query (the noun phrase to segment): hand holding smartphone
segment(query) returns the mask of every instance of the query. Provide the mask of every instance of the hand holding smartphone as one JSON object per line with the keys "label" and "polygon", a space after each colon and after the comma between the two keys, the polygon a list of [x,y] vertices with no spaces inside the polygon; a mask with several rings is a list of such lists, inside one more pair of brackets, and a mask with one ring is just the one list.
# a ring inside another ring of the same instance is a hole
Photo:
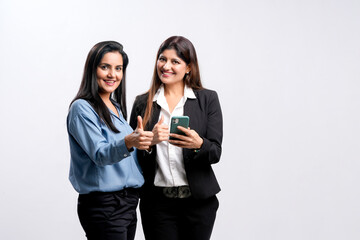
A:
{"label": "hand holding smartphone", "polygon": [[[182,135],[187,135],[176,127],[181,126],[187,129],[189,126],[189,117],[187,116],[175,116],[171,118],[170,133],[172,133]],[[178,140],[177,138],[171,137],[168,139],[173,140]]]}

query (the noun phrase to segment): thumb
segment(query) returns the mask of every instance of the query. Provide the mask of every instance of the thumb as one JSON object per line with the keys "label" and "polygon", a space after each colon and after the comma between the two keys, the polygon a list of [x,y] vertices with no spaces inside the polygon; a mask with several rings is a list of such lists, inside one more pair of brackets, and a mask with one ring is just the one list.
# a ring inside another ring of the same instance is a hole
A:
{"label": "thumb", "polygon": [[143,130],[143,127],[142,120],[141,116],[138,116],[137,119],[137,129],[139,129]]}
{"label": "thumb", "polygon": [[161,117],[158,123],[159,125],[163,124],[164,120],[164,116],[162,114]]}

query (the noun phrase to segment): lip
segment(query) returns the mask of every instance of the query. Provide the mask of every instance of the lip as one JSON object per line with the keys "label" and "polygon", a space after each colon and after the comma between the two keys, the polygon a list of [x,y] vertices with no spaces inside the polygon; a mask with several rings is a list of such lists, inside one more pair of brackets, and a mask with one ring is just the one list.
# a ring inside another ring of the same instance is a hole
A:
{"label": "lip", "polygon": [[112,80],[104,79],[103,82],[104,80],[105,84],[110,85],[108,86],[113,86],[115,84],[116,80]]}
{"label": "lip", "polygon": [[162,76],[165,77],[169,77],[175,73],[167,71],[162,71]]}

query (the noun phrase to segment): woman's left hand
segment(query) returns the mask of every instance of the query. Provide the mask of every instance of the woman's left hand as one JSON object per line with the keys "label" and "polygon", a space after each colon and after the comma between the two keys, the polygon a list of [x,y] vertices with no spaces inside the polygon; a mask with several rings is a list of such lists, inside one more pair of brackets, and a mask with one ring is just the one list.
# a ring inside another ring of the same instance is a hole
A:
{"label": "woman's left hand", "polygon": [[201,148],[202,144],[203,144],[203,140],[198,134],[196,131],[189,128],[189,129],[183,128],[185,127],[178,126],[178,129],[182,131],[186,134],[186,136],[177,134],[170,133],[170,137],[173,137],[178,139],[180,140],[168,140],[169,142],[170,143],[174,145],[182,148],[197,149]]}

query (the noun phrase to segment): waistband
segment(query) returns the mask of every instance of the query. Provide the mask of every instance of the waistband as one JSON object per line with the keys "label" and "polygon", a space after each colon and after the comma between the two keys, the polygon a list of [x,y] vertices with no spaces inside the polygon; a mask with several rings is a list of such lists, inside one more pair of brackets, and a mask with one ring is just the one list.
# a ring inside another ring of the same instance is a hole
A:
{"label": "waistband", "polygon": [[114,195],[112,194],[124,196],[133,195],[139,196],[140,189],[138,188],[124,188],[124,189],[117,191],[110,192],[106,192],[96,191],[85,194],[79,194],[79,198],[84,198],[94,196],[99,196]]}
{"label": "waistband", "polygon": [[169,187],[160,187],[156,186],[154,187],[156,191],[157,192],[168,198],[188,198],[191,196],[191,192],[189,186],[185,186]]}

